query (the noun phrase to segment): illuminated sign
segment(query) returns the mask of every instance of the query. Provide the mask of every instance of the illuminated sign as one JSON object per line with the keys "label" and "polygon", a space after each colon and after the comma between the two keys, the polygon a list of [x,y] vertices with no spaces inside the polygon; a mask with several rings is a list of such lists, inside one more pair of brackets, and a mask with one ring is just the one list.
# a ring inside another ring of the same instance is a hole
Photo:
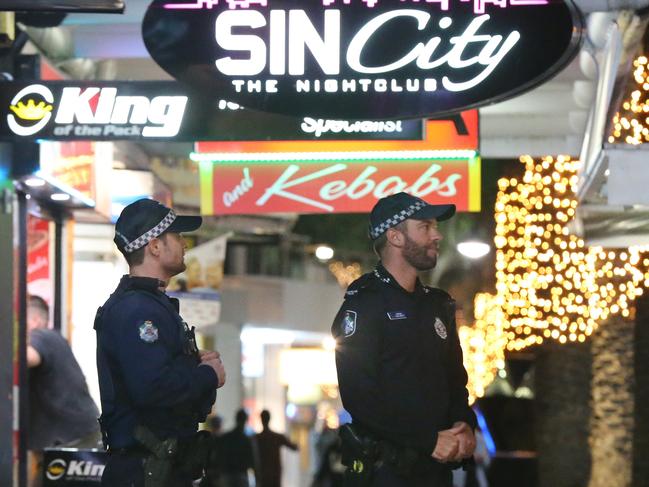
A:
{"label": "illuminated sign", "polygon": [[480,159],[476,151],[401,151],[397,152],[362,152],[295,154],[258,154],[254,155],[226,154],[203,156],[195,153],[191,157],[200,162],[201,190],[201,213],[207,215],[281,213],[308,213],[369,212],[379,198],[401,191],[406,191],[433,204],[453,203],[462,211],[480,211]]}
{"label": "illuminated sign", "polygon": [[107,458],[107,453],[103,451],[76,449],[59,449],[47,448],[43,454],[43,461],[44,469],[42,481],[44,487],[62,486],[71,487],[80,487],[90,485],[99,485],[105,466]]}
{"label": "illuminated sign", "polygon": [[[35,83],[3,83],[0,92],[0,139],[83,140],[123,140],[169,139],[189,141],[205,140],[220,141],[291,140],[420,140],[424,137],[422,120],[348,120],[305,117],[299,118],[248,110],[234,103],[189,94],[179,83],[166,81],[144,82],[99,82],[55,81]],[[460,115],[451,115],[448,120],[456,120]]]}
{"label": "illuminated sign", "polygon": [[[274,152],[285,153],[335,152],[354,151],[420,151],[443,150],[477,150],[479,145],[479,119],[477,110],[473,110],[440,119],[427,120],[424,125],[423,136],[418,139],[404,140],[395,140],[384,135],[378,140],[361,140],[357,135],[353,141],[331,140],[325,140],[324,136],[309,141],[303,140],[261,140],[239,141],[201,141],[196,143],[196,152],[203,154],[207,157],[212,153],[270,153]],[[414,121],[405,121],[403,123],[411,123]]]}
{"label": "illuminated sign", "polygon": [[[146,138],[170,138],[178,134],[184,115],[188,100],[186,95],[169,96],[165,95],[153,96],[122,94],[128,89],[121,89],[113,85],[94,83],[87,83],[82,86],[68,86],[64,83],[55,82],[47,84],[31,84],[23,87],[13,95],[8,103],[3,103],[2,109],[8,113],[0,120],[14,136],[23,137],[52,138],[92,138],[96,139],[137,137]],[[13,84],[3,86],[3,94],[10,90]]]}
{"label": "illuminated sign", "polygon": [[569,63],[580,48],[583,20],[571,0],[349,0],[197,0],[193,2],[155,0],[148,9],[143,24],[144,43],[155,61],[170,74],[205,93],[214,93],[253,109],[316,118],[401,118],[429,116],[454,112],[502,100],[519,94],[543,82]]}

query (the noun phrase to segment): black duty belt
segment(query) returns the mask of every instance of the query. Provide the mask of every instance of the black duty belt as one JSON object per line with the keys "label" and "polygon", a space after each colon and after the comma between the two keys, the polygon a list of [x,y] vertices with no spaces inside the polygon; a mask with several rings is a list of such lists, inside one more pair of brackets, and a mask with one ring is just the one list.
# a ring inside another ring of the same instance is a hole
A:
{"label": "black duty belt", "polygon": [[126,447],[113,449],[114,448],[110,448],[106,451],[109,455],[132,456],[145,456],[149,454],[148,450],[142,446],[138,445],[133,445],[135,446],[130,446]]}

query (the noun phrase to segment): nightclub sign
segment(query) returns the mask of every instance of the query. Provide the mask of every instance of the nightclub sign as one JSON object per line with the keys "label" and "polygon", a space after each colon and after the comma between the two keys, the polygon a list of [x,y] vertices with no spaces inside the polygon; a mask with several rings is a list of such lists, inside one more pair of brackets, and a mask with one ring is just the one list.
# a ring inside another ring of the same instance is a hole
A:
{"label": "nightclub sign", "polygon": [[[1,83],[0,88],[0,140],[32,139],[51,140],[132,140],[165,139],[191,141],[320,140],[420,140],[424,138],[423,122],[419,120],[340,120],[306,117],[298,118],[247,110],[235,104],[191,94],[178,82],[109,82],[42,81],[31,83]],[[459,115],[452,115],[449,120],[458,119]]]}
{"label": "nightclub sign", "polygon": [[234,160],[242,155],[232,155],[232,161],[205,162],[200,162],[201,187],[201,213],[205,215],[285,213],[332,213],[369,212],[378,199],[400,191],[406,191],[433,204],[455,204],[459,211],[480,211],[480,158],[475,151],[450,151],[446,153],[431,151],[427,156],[421,153],[410,159],[385,154],[383,158],[374,158],[370,155],[362,159],[335,158],[314,160],[299,159],[299,154],[292,160],[272,161]]}
{"label": "nightclub sign", "polygon": [[425,117],[455,112],[496,102],[515,96],[544,82],[569,63],[580,49],[583,26],[582,16],[570,0],[362,0],[155,0],[148,9],[143,22],[144,42],[154,60],[171,75],[205,93],[211,93],[254,109],[297,116],[356,119]]}

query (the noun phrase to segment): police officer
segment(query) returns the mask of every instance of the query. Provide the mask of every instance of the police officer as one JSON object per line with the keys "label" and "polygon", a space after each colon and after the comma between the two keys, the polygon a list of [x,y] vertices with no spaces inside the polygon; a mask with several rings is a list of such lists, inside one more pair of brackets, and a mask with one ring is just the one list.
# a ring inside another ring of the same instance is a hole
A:
{"label": "police officer", "polygon": [[153,200],[143,199],[126,206],[116,223],[114,242],[129,264],[129,274],[123,276],[116,290],[98,311],[95,323],[97,335],[97,359],[102,411],[100,421],[109,456],[102,478],[102,487],[188,487],[200,473],[201,466],[192,463],[201,451],[197,444],[197,426],[209,413],[216,397],[216,389],[224,384],[225,372],[218,353],[197,350],[193,332],[179,315],[178,301],[165,295],[165,289],[171,277],[184,271],[185,244],[181,232],[195,231],[203,223],[200,216],[179,216],[171,209]]}
{"label": "police officer", "polygon": [[379,200],[371,212],[369,233],[380,261],[373,272],[364,275],[350,285],[332,326],[332,332],[337,341],[336,362],[342,403],[352,416],[352,427],[341,428],[343,443],[343,461],[348,467],[345,476],[345,486],[398,487],[449,487],[453,484],[451,470],[472,456],[475,446],[473,430],[476,424],[475,416],[468,405],[467,375],[462,362],[462,354],[455,326],[454,301],[443,291],[422,285],[416,273],[435,268],[441,236],[437,223],[453,217],[455,205],[431,205],[420,199],[402,192]]}

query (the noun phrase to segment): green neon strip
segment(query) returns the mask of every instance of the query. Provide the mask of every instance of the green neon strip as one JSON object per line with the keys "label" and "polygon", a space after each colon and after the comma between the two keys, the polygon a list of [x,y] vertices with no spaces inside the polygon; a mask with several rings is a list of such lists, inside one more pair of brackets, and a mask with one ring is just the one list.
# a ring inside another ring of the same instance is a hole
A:
{"label": "green neon strip", "polygon": [[[400,163],[407,162],[429,160],[436,161],[475,160],[477,155],[476,151],[464,151],[455,156],[449,156],[448,153],[438,156],[406,157],[400,158],[392,156],[385,158],[368,156],[367,158],[337,158],[327,159],[323,158],[313,159],[301,159],[297,158],[285,159],[261,159],[245,158],[233,160],[219,160],[215,158],[216,154],[205,154],[191,153],[190,158],[201,165],[205,164],[234,165],[261,165],[293,163],[300,164],[352,163],[365,163],[369,162],[386,163],[396,162]],[[479,156],[478,158],[478,174],[479,172]]]}
{"label": "green neon strip", "polygon": [[481,158],[477,153],[469,162],[469,212],[477,212],[481,211],[481,189],[482,185],[481,176]]}
{"label": "green neon strip", "polygon": [[200,189],[201,214],[206,215],[213,215],[213,164],[209,162],[200,162],[199,165]]}

